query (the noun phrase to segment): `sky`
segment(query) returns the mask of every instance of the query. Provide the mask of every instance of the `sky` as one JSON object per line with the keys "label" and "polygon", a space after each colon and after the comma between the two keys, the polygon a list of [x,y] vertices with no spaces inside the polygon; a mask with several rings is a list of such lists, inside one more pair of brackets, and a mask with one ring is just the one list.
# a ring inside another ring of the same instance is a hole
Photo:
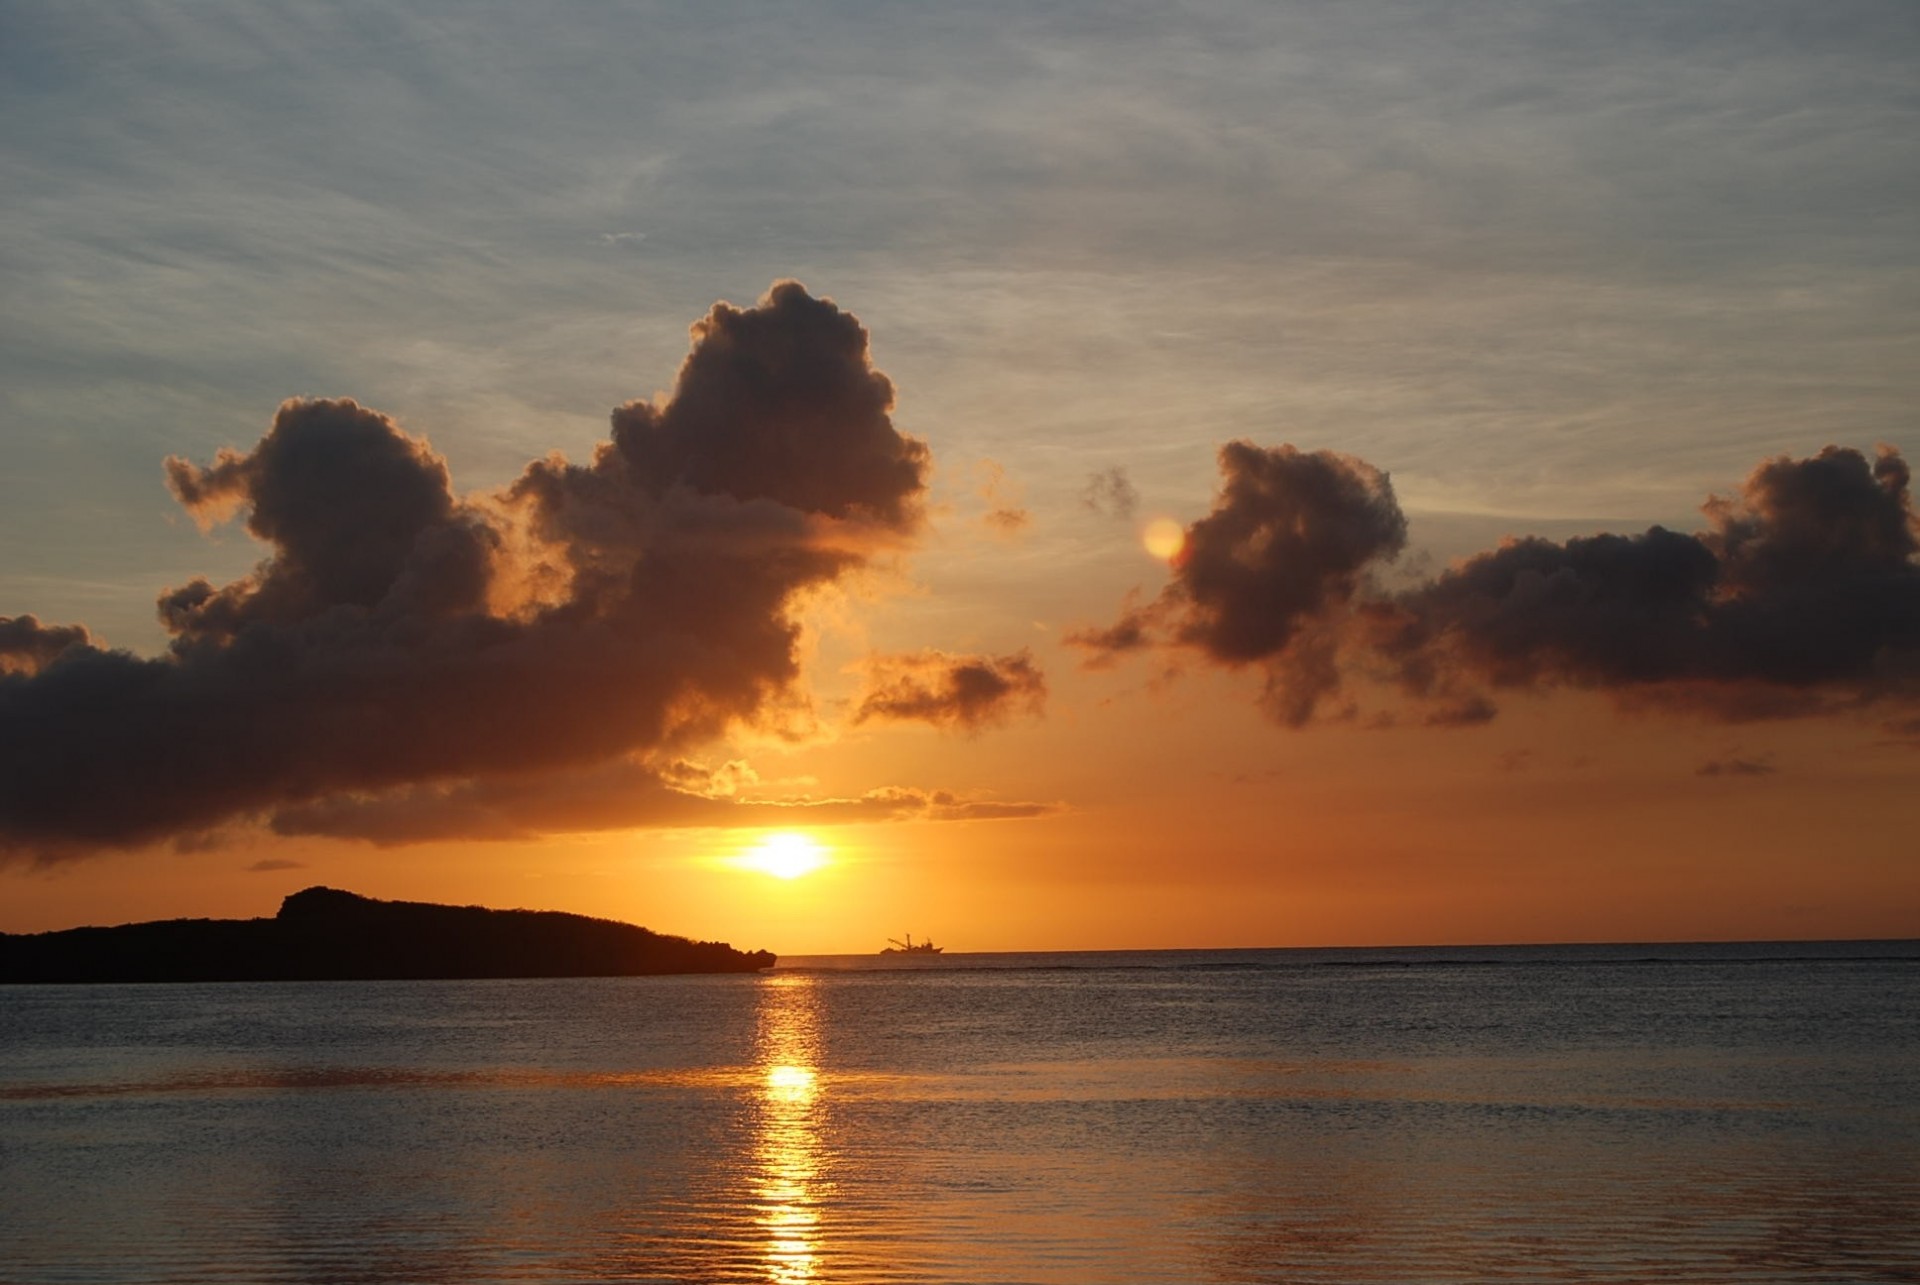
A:
{"label": "sky", "polygon": [[373,896],[571,910],[788,954],[871,951],[908,931],[963,950],[1920,936],[1920,565],[1907,470],[1920,438],[1920,12],[1909,3],[1596,3],[800,4],[168,3],[0,3],[0,932],[178,916],[270,914],[287,892],[322,883]]}

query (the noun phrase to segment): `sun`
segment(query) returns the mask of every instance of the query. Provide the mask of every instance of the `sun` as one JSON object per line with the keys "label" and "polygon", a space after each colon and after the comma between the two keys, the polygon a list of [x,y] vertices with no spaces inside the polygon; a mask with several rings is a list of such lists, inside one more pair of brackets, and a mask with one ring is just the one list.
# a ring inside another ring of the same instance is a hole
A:
{"label": "sun", "polygon": [[1185,532],[1179,523],[1167,518],[1158,518],[1148,523],[1142,532],[1142,544],[1153,557],[1166,561],[1172,561],[1185,547]]}
{"label": "sun", "polygon": [[791,880],[810,873],[827,864],[825,850],[815,839],[801,833],[783,832],[765,836],[738,860],[741,866],[781,879]]}

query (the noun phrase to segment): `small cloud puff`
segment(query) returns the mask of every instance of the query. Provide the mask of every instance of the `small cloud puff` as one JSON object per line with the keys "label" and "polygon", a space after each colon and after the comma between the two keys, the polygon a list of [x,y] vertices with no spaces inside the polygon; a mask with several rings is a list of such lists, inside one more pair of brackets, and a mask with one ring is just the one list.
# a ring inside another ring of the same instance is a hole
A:
{"label": "small cloud puff", "polygon": [[1046,688],[1044,676],[1027,648],[1007,656],[953,655],[933,650],[909,654],[875,655],[866,661],[867,681],[852,718],[856,724],[877,720],[923,722],[942,729],[974,732],[1021,714],[1037,717],[1044,711]]}
{"label": "small cloud puff", "polygon": [[1123,467],[1115,466],[1091,474],[1081,493],[1083,506],[1102,516],[1123,520],[1132,520],[1138,509],[1141,496]]}

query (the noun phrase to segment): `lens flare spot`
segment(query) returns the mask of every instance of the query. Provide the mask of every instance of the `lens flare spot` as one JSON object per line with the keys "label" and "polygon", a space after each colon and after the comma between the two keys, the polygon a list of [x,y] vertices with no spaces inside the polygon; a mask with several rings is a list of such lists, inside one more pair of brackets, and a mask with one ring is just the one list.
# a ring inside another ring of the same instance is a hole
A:
{"label": "lens flare spot", "polygon": [[1185,533],[1182,525],[1172,519],[1160,518],[1147,523],[1141,536],[1143,546],[1153,556],[1164,561],[1175,558],[1185,546]]}

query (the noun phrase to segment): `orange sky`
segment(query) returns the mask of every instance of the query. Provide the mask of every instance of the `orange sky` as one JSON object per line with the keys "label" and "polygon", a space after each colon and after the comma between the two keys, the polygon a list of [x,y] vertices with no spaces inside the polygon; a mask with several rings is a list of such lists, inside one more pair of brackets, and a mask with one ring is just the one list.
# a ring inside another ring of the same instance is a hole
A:
{"label": "orange sky", "polygon": [[[1570,7],[1518,24],[1476,9],[1412,35],[1371,7],[1220,6],[1152,14],[823,11],[801,32],[612,6],[556,23],[507,9],[313,22],[270,11],[231,24],[193,10],[52,13],[14,34],[30,77],[0,79],[11,217],[0,257],[16,339],[0,349],[0,931],[274,910],[284,894],[320,882],[374,896],[575,910],[786,953],[869,951],[910,930],[958,950],[1920,935],[1920,565],[1907,462],[1920,457],[1911,184],[1920,156],[1909,56],[1874,23],[1617,26]],[[803,834],[827,860],[789,881],[738,863],[772,833]]]}
{"label": "orange sky", "polygon": [[[791,954],[868,952],[908,930],[957,950],[1913,936],[1920,921],[1920,872],[1911,858],[1916,809],[1911,751],[1846,722],[1702,727],[1648,716],[1623,718],[1593,696],[1521,702],[1489,727],[1448,731],[1278,730],[1255,715],[1238,675],[1187,675],[1158,693],[1061,669],[1046,719],[966,740],[908,728],[759,757],[763,775],[813,779],[815,793],[849,792],[873,780],[948,780],[972,790],[1062,802],[1059,813],[1035,820],[788,827],[821,843],[829,864],[789,881],[735,865],[769,830],[678,829],[561,836],[546,840],[379,849],[339,841],[241,839],[207,852],[136,851],[4,874],[8,931],[153,917],[270,914],[283,894],[319,882],[383,897],[574,910]],[[1770,775],[1698,775],[1701,765],[1737,757],[1776,765]],[[261,859],[299,864],[253,873]]]}

